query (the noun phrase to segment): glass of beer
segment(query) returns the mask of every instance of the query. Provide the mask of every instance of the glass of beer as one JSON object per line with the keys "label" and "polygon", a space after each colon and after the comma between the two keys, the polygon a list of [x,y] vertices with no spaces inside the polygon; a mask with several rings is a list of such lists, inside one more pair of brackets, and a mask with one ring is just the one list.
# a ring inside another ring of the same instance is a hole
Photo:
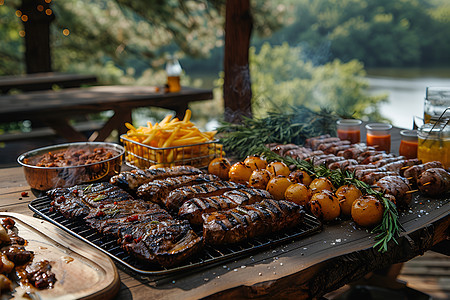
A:
{"label": "glass of beer", "polygon": [[444,122],[450,119],[450,110],[445,111],[450,105],[450,87],[426,87],[426,94],[424,104],[424,123],[434,123],[438,121],[441,116],[441,122]]}
{"label": "glass of beer", "polygon": [[390,132],[392,128],[392,124],[382,123],[372,123],[365,126],[367,131],[366,138],[366,142],[368,146],[373,146],[376,150],[390,152],[391,142],[391,137]]}
{"label": "glass of beer", "polygon": [[349,141],[353,144],[361,142],[360,141],[360,127],[362,123],[362,121],[361,120],[353,119],[341,119],[336,122],[337,126],[337,136],[342,140],[347,140]]}

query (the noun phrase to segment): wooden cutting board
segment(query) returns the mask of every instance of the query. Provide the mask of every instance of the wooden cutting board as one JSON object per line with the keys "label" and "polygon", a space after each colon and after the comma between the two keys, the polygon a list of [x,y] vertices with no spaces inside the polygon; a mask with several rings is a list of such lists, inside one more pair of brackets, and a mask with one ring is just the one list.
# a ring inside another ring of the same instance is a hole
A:
{"label": "wooden cutting board", "polygon": [[[34,288],[33,292],[37,295],[36,299],[111,299],[116,295],[120,287],[120,280],[116,267],[109,257],[95,248],[72,236],[63,230],[48,222],[43,220],[15,213],[10,213],[0,212],[0,219],[9,217],[13,219],[18,230],[18,235],[28,241],[26,249],[34,252],[34,261],[45,259],[51,262],[52,272],[55,273],[57,280],[53,288],[40,290]],[[25,289],[18,285],[12,294],[15,299],[31,299],[24,297]]]}

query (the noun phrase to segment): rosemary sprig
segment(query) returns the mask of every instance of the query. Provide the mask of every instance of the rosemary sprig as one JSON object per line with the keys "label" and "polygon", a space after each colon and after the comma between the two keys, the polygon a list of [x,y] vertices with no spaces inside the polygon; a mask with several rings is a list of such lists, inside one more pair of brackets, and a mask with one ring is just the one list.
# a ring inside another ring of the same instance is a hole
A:
{"label": "rosemary sprig", "polygon": [[240,160],[244,159],[247,156],[256,153],[256,149],[264,145],[271,143],[288,143],[303,144],[307,138],[324,134],[335,134],[335,123],[338,118],[338,116],[330,110],[323,108],[317,112],[309,109],[303,106],[295,106],[285,111],[279,112],[269,112],[267,117],[256,119],[244,118],[242,124],[238,125],[224,122],[217,128],[222,143],[226,152]]}
{"label": "rosemary sprig", "polygon": [[379,191],[373,189],[366,183],[357,179],[354,174],[339,169],[335,170],[331,170],[324,166],[314,166],[313,163],[302,160],[295,159],[291,157],[283,157],[277,154],[266,147],[260,147],[258,153],[265,157],[267,161],[281,161],[289,165],[293,165],[297,168],[305,171],[317,178],[322,177],[326,177],[332,182],[334,186],[340,186],[348,184],[353,184],[365,194],[373,195],[382,202],[384,209],[382,221],[379,225],[372,230],[372,233],[378,234],[374,237],[377,241],[373,247],[382,252],[386,252],[388,249],[388,243],[392,240],[396,243],[398,243],[396,239],[404,229],[399,221],[398,212],[395,204],[388,199]]}

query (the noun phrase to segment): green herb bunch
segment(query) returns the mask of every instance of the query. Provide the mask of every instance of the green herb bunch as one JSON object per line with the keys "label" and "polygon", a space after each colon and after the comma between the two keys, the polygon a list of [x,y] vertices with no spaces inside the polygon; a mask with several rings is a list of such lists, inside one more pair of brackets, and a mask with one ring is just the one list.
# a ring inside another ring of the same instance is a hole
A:
{"label": "green herb bunch", "polygon": [[396,206],[393,202],[388,199],[379,191],[373,189],[366,183],[355,178],[354,174],[339,169],[335,170],[331,170],[324,166],[314,166],[313,163],[302,160],[295,159],[289,156],[283,157],[277,154],[265,147],[261,147],[257,153],[265,157],[267,161],[281,161],[289,165],[293,165],[298,169],[304,170],[309,174],[317,178],[322,177],[326,177],[331,181],[334,186],[339,186],[352,184],[362,191],[362,193],[372,195],[381,201],[384,207],[382,222],[371,231],[376,234],[377,243],[373,246],[379,250],[377,251],[386,252],[388,249],[388,243],[392,240],[397,243],[396,238],[404,229],[400,223]]}
{"label": "green herb bunch", "polygon": [[291,107],[289,111],[281,112],[270,112],[267,117],[256,119],[244,118],[243,123],[238,125],[224,122],[217,129],[220,137],[220,141],[223,145],[226,152],[240,160],[244,159],[248,155],[254,154],[257,149],[264,145],[272,143],[288,143],[303,144],[307,138],[324,134],[335,134],[336,127],[335,126],[338,115],[323,107],[318,113],[301,105],[295,107]]}

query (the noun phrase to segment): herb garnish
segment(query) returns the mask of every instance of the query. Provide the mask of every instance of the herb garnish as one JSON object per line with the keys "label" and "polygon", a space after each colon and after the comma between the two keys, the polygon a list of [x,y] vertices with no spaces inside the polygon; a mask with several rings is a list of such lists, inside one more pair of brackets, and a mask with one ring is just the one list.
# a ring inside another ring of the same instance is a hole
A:
{"label": "herb garnish", "polygon": [[265,147],[260,147],[258,153],[265,157],[268,162],[273,161],[281,161],[289,165],[293,165],[297,168],[303,170],[317,178],[322,177],[326,177],[332,182],[334,186],[340,186],[348,184],[353,184],[364,194],[372,195],[381,201],[384,207],[382,222],[371,231],[377,234],[375,237],[377,241],[373,247],[382,252],[386,252],[388,249],[388,243],[392,240],[397,243],[396,237],[398,237],[400,232],[404,230],[400,223],[396,206],[393,202],[383,196],[381,192],[373,189],[366,183],[355,178],[354,174],[339,169],[335,170],[331,170],[324,166],[314,166],[313,163],[302,160],[295,159],[289,156],[283,157]]}
{"label": "herb garnish", "polygon": [[290,111],[276,112],[269,112],[267,117],[255,119],[243,118],[243,123],[238,125],[224,122],[217,129],[221,136],[220,141],[223,144],[225,151],[242,161],[246,156],[256,153],[255,150],[264,145],[271,143],[288,143],[303,144],[307,138],[324,134],[335,134],[335,123],[338,117],[335,113],[328,109],[323,108],[317,112],[302,106],[291,107]]}

